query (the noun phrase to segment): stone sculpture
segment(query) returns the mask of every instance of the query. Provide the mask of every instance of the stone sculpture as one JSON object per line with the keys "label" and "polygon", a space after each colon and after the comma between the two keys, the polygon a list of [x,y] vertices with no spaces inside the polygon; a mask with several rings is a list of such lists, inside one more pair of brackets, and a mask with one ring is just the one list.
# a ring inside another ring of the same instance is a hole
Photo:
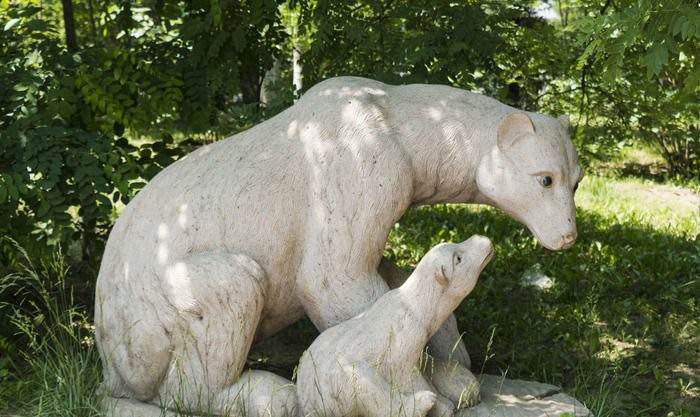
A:
{"label": "stone sculpture", "polygon": [[303,355],[297,373],[297,389],[304,416],[315,417],[361,416],[365,417],[384,416],[391,417],[452,416],[457,407],[448,399],[434,394],[435,390],[418,369],[421,355],[427,342],[475,285],[481,271],[489,261],[493,251],[490,240],[481,236],[474,236],[459,244],[441,244],[433,248],[425,255],[409,278],[398,288],[386,293],[364,312],[323,332]]}
{"label": "stone sculpture", "polygon": [[[214,398],[212,412],[218,412],[221,402],[234,397],[250,344],[276,332],[307,314],[320,331],[357,315],[390,289],[378,271],[388,232],[409,206],[442,202],[474,202],[495,205],[526,225],[546,248],[561,249],[570,246],[576,237],[573,191],[582,174],[564,121],[533,113],[522,112],[484,96],[445,86],[425,85],[391,86],[363,78],[345,77],[327,80],[311,88],[295,105],[276,116],[233,137],[203,147],[163,170],[129,203],[113,227],[105,250],[96,286],[96,340],[103,363],[105,391],[113,398],[129,398],[155,410],[162,404],[182,404],[195,413],[203,402]],[[445,360],[453,345],[461,347],[454,373],[470,377],[468,358],[452,320],[453,326],[440,330],[442,345],[429,343],[435,357]],[[465,387],[457,387],[455,393],[441,392],[452,400]],[[118,415],[121,408],[117,400],[113,414]]]}

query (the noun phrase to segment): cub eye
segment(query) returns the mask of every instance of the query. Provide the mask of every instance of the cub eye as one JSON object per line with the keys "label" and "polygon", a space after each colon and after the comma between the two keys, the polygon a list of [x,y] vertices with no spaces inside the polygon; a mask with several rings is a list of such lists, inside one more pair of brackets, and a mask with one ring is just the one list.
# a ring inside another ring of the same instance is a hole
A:
{"label": "cub eye", "polygon": [[544,176],[540,178],[540,182],[542,186],[546,187],[550,187],[552,185],[553,181],[551,177],[552,176]]}
{"label": "cub eye", "polygon": [[461,264],[462,258],[460,255],[455,255],[454,259],[455,261],[455,265],[459,264],[460,262]]}

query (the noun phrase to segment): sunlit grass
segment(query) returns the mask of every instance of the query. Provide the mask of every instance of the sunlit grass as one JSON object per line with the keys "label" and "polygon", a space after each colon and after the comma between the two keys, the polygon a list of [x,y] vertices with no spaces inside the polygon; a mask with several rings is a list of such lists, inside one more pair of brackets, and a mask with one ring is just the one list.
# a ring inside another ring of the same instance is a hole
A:
{"label": "sunlit grass", "polygon": [[587,176],[583,180],[579,191],[576,196],[577,207],[586,210],[593,211],[614,219],[620,224],[628,222],[651,227],[658,231],[663,231],[677,236],[694,237],[700,234],[700,195],[679,187],[658,185],[635,178],[617,179],[603,177]]}

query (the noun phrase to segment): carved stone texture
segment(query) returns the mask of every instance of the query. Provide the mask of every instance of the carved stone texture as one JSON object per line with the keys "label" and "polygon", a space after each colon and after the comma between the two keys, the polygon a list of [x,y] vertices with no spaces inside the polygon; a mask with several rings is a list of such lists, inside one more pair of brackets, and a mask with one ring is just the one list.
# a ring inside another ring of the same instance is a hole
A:
{"label": "carved stone texture", "polygon": [[[172,406],[182,401],[194,410],[205,397],[224,407],[218,399],[232,398],[252,342],[270,336],[307,314],[319,331],[360,314],[390,288],[377,270],[390,229],[410,206],[442,202],[473,202],[494,205],[525,224],[548,249],[561,249],[572,245],[576,235],[573,189],[581,174],[565,123],[555,118],[516,110],[488,97],[445,86],[427,85],[391,86],[363,78],[343,77],[323,81],[309,90],[294,106],[266,121],[228,139],[204,146],[161,171],[126,207],[109,235],[97,281],[95,309],[96,341],[103,363],[106,391],[110,396]],[[439,340],[449,340],[448,348],[430,345],[438,357],[461,343],[455,325]],[[456,357],[462,374],[467,375],[468,356],[466,351]]]}
{"label": "carved stone texture", "polygon": [[[305,416],[341,417],[358,416],[370,417],[383,416],[387,417],[451,416],[456,405],[449,399],[435,393],[435,388],[423,376],[419,369],[419,360],[427,342],[475,285],[481,271],[489,261],[493,251],[491,242],[483,236],[474,236],[459,244],[440,244],[429,251],[403,285],[383,295],[366,311],[321,333],[302,357],[297,374],[297,392]],[[475,386],[471,393],[478,395],[478,384],[473,379]]]}
{"label": "carved stone texture", "polygon": [[481,375],[479,379],[481,383],[481,402],[474,407],[460,410],[456,416],[461,417],[558,417],[562,415],[577,417],[593,417],[593,415],[585,406],[575,399],[561,392],[560,388],[549,384],[527,381],[506,379],[495,375]]}

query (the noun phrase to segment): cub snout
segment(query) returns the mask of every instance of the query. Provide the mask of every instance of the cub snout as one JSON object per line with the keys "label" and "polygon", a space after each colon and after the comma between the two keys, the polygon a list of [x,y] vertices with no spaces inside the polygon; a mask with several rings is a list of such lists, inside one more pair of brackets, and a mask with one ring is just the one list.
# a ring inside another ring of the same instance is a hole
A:
{"label": "cub snout", "polygon": [[479,235],[474,235],[459,245],[462,246],[466,256],[469,257],[472,262],[479,267],[479,271],[488,264],[493,255],[493,246],[491,241],[487,237]]}

